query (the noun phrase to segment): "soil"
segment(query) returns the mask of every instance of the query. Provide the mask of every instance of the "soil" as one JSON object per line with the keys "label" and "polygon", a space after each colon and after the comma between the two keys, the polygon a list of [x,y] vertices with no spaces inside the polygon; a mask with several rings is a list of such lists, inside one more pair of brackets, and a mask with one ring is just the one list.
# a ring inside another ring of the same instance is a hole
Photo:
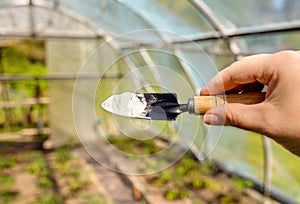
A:
{"label": "soil", "polygon": [[[202,203],[220,204],[243,203],[251,204],[267,202],[273,204],[277,204],[278,202],[262,195],[261,193],[251,188],[254,186],[250,181],[240,178],[234,175],[228,175],[221,171],[214,163],[209,162],[200,162],[195,158],[191,152],[187,152],[187,154],[167,169],[161,172],[154,174],[142,176],[129,176],[124,175],[136,192],[137,190],[148,203],[185,203],[189,204]],[[109,141],[114,146],[123,151],[128,152],[128,144],[131,144],[130,153],[140,153],[144,151],[150,152],[156,152],[158,147],[156,147],[157,141],[147,141],[139,142],[135,145],[132,145],[136,142],[130,138],[124,140],[124,137],[110,136]],[[124,164],[119,162],[117,165],[119,169],[124,169]],[[254,194],[257,196],[252,196]]]}
{"label": "soil", "polygon": [[[58,152],[47,152],[40,150],[28,148],[17,148],[7,145],[0,144],[0,179],[0,203],[26,204],[39,203],[47,204],[58,203],[82,204],[87,203],[101,203],[105,204],[110,202],[109,198],[107,198],[99,192],[99,188],[93,182],[89,176],[91,172],[87,172],[81,159],[75,156],[70,151],[67,160],[56,160]],[[66,169],[59,169],[64,167],[65,165]]]}
{"label": "soil", "polygon": [[[142,176],[134,176],[119,174],[110,170],[106,169],[90,157],[90,155],[82,148],[72,148],[64,147],[48,152],[37,149],[27,148],[23,146],[3,146],[0,142],[0,203],[27,204],[43,203],[44,204],[50,203],[85,204],[110,204],[114,203],[131,204],[147,203],[151,204],[162,203],[178,204],[185,203],[189,204],[208,203],[214,204],[245,203],[262,203],[266,201],[269,203],[278,203],[275,201],[265,197],[250,187],[246,181],[228,175],[220,171],[215,165],[208,163],[201,163],[193,158],[192,154],[188,154],[176,163],[164,171],[154,174]],[[148,152],[156,152],[160,147],[153,146],[152,142],[146,149],[140,141],[136,146],[134,152],[139,153],[144,150]],[[117,164],[121,170],[126,163],[122,162],[122,164]],[[250,192],[255,193],[256,196],[252,196]],[[125,141],[125,146],[130,142]]]}

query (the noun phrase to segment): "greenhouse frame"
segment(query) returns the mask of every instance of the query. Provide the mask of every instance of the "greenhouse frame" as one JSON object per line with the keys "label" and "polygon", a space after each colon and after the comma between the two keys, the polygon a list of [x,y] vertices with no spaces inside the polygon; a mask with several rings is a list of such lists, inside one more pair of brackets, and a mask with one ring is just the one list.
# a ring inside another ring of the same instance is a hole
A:
{"label": "greenhouse frame", "polygon": [[[226,172],[235,173],[254,182],[256,187],[266,195],[288,203],[300,202],[300,177],[298,171],[300,159],[266,137],[258,134],[231,127],[216,127],[204,125],[201,117],[182,113],[175,121],[153,121],[134,119],[128,119],[110,114],[101,108],[101,103],[110,95],[123,92],[169,92],[177,94],[179,102],[183,103],[189,98],[198,94],[207,82],[220,71],[235,61],[254,54],[271,53],[282,50],[296,50],[300,48],[300,0],[268,0],[264,1],[254,0],[249,1],[241,0],[98,0],[0,0],[0,43],[12,39],[36,39],[45,41],[47,73],[43,75],[17,74],[0,74],[0,82],[44,80],[49,82],[50,92],[49,121],[51,129],[51,138],[45,142],[45,146],[56,147],[72,141],[80,141],[92,157],[107,168],[126,174],[134,175],[154,172],[141,172],[133,168],[117,169],[113,163],[121,159],[127,163],[128,157],[121,152],[113,154],[116,161],[104,161],[101,155],[105,154],[110,155],[112,150],[104,139],[104,135],[121,134],[143,140],[158,136],[171,141],[171,145],[160,155],[153,155],[159,160],[173,152],[172,161],[153,171],[159,171],[171,165],[190,148],[199,160],[209,160],[215,162]],[[134,162],[141,163],[149,158],[142,156]],[[98,148],[103,152],[99,157]]]}

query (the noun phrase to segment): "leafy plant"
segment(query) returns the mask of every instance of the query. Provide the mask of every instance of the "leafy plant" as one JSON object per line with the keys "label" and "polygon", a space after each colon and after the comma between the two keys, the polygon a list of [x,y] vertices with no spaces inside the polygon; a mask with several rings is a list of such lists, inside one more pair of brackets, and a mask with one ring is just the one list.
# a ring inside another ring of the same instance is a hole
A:
{"label": "leafy plant", "polygon": [[213,172],[216,172],[217,171],[217,167],[215,163],[214,165],[214,163],[209,161],[206,161],[201,163],[199,171],[204,174],[209,174]]}
{"label": "leafy plant", "polygon": [[169,182],[172,178],[172,175],[170,171],[163,171],[153,182],[154,185],[158,186],[162,186]]}
{"label": "leafy plant", "polygon": [[2,191],[6,191],[13,185],[15,181],[10,175],[6,174],[2,174],[1,176],[0,174],[0,190]]}
{"label": "leafy plant", "polygon": [[76,166],[72,166],[74,167],[69,166],[69,168],[67,168],[63,171],[63,175],[67,176],[68,177],[76,177],[76,178],[80,176],[81,174],[81,168],[80,168]]}
{"label": "leafy plant", "polygon": [[219,181],[206,179],[205,186],[205,188],[209,188],[208,189],[216,194],[219,194],[221,191],[223,186],[222,185]]}
{"label": "leafy plant", "polygon": [[233,189],[236,193],[241,194],[244,190],[245,188],[249,188],[253,187],[253,183],[250,181],[249,180],[240,178],[236,176],[234,176],[232,177],[233,185]]}
{"label": "leafy plant", "polygon": [[13,168],[11,167],[15,166],[16,162],[17,162],[17,158],[15,157],[8,158],[6,157],[0,157],[0,170],[7,168]]}
{"label": "leafy plant", "polygon": [[55,151],[55,161],[58,162],[64,162],[68,161],[72,159],[72,156],[71,151],[69,146],[62,146],[64,147],[57,148]]}
{"label": "leafy plant", "polygon": [[87,182],[87,181],[76,178],[69,178],[68,181],[69,187],[70,185],[70,190],[73,192],[75,192],[79,190],[88,183]]}
{"label": "leafy plant", "polygon": [[165,198],[168,200],[173,201],[171,200],[182,199],[187,198],[189,194],[187,190],[178,188],[176,187],[170,189],[165,192]]}
{"label": "leafy plant", "polygon": [[181,176],[186,174],[186,173],[188,169],[184,166],[180,166],[176,168],[176,173]]}
{"label": "leafy plant", "polygon": [[192,187],[195,188],[203,188],[205,185],[205,181],[201,179],[194,179],[192,182]]}
{"label": "leafy plant", "polygon": [[230,204],[234,202],[234,198],[230,195],[224,195],[220,197],[219,200],[221,204]]}
{"label": "leafy plant", "polygon": [[36,199],[33,203],[34,204],[58,204],[63,203],[63,199],[64,200],[62,196],[61,195],[57,195],[52,193],[46,193],[44,194],[43,194]]}
{"label": "leafy plant", "polygon": [[16,197],[18,193],[16,192],[10,191],[11,186],[15,183],[15,180],[8,174],[0,174],[0,203],[6,204],[7,203],[12,203],[13,200],[17,198]]}
{"label": "leafy plant", "polygon": [[33,174],[38,175],[42,173],[42,171],[45,171],[47,167],[47,164],[43,158],[40,158],[36,159],[33,163],[29,165],[26,169],[28,172]]}
{"label": "leafy plant", "polygon": [[[28,56],[28,53],[32,53],[43,45],[39,44],[36,44],[32,41],[26,41],[18,45],[5,48],[1,49],[1,68],[0,72],[7,74],[24,74],[24,73],[36,76],[46,74],[47,70],[43,62],[39,61],[36,59],[30,59],[30,56]],[[27,81],[25,82],[11,82],[10,85],[14,90],[22,90],[28,96],[33,96],[35,91],[36,81]],[[43,93],[48,87],[48,83],[45,81],[39,81],[40,86]],[[23,50],[26,49],[27,51]],[[22,47],[22,49],[19,48]]]}
{"label": "leafy plant", "polygon": [[39,186],[43,187],[44,188],[51,188],[53,187],[53,183],[50,178],[46,176],[43,176],[39,178],[38,181]]}

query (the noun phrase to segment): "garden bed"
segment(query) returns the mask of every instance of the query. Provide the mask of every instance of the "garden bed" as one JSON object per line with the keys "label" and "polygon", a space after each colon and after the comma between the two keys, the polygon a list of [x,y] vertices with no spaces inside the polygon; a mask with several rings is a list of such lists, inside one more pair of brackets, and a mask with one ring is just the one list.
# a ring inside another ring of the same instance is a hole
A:
{"label": "garden bed", "polygon": [[0,172],[0,203],[12,203],[16,204],[33,203],[44,203],[42,204],[52,203],[109,203],[109,199],[100,194],[99,190],[95,184],[91,180],[89,176],[92,172],[88,172],[82,164],[82,162],[80,158],[73,155],[68,147],[60,148],[52,152],[45,152],[40,150],[28,148],[13,147],[10,145],[1,143]]}
{"label": "garden bed", "polygon": [[[135,176],[123,175],[132,187],[137,199],[143,198],[149,203],[225,203],[223,204],[232,203],[261,203],[265,201],[269,203],[278,203],[278,202],[269,198],[265,197],[259,192],[253,189],[253,184],[251,181],[240,178],[235,175],[228,175],[223,172],[213,163],[208,161],[200,162],[195,158],[191,152],[187,152],[182,158],[168,168],[157,173],[143,176]],[[160,139],[155,139],[139,141],[128,137],[108,135],[107,139],[111,144],[121,150],[130,154],[147,154],[155,153],[162,149],[162,148]],[[123,163],[118,163],[119,169],[126,168]]]}

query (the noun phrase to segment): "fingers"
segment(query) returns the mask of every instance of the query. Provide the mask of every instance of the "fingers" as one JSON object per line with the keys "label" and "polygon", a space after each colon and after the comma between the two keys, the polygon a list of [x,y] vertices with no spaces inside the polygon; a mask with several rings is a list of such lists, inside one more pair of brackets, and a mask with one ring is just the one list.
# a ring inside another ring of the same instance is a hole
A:
{"label": "fingers", "polygon": [[233,89],[237,87],[241,84],[247,84],[252,83],[257,81],[263,84],[267,85],[271,78],[273,73],[271,68],[272,62],[272,54],[259,54],[261,55],[256,55],[248,57],[243,58],[243,59],[232,64],[217,75],[201,90],[200,95],[213,95],[223,93],[228,90]]}
{"label": "fingers", "polygon": [[227,125],[237,127],[242,129],[255,131],[261,133],[266,133],[268,132],[266,124],[266,114],[262,114],[266,109],[265,105],[263,104],[252,105],[248,105],[232,103],[233,104],[228,104],[220,106],[217,106],[210,110],[205,113],[204,118],[204,123],[211,125]]}

